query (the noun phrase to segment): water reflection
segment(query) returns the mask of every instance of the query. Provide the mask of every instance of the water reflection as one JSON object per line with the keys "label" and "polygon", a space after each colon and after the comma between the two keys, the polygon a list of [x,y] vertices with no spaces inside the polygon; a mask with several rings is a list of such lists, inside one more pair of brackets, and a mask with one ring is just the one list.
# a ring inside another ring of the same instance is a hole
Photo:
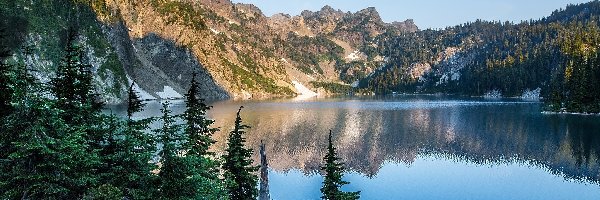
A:
{"label": "water reflection", "polygon": [[[348,100],[343,99],[311,102],[219,102],[214,104],[215,108],[210,114],[223,130],[229,130],[234,118],[235,108],[243,103],[246,108],[243,118],[254,127],[249,131],[248,144],[257,148],[261,139],[265,141],[270,152],[269,161],[273,170],[284,172],[296,168],[307,174],[312,174],[318,170],[324,151],[326,134],[330,128],[337,134],[334,139],[339,147],[339,153],[350,169],[370,177],[375,176],[385,161],[410,164],[414,162],[417,156],[434,154],[462,162],[468,161],[481,164],[515,162],[524,162],[548,169],[552,173],[568,178],[598,183],[600,179],[600,118],[596,116],[556,115],[544,115],[539,112],[540,104],[528,102],[497,102],[465,101],[430,99],[400,99],[392,102],[388,99]],[[224,131],[216,136],[218,141],[223,141],[227,138]],[[218,143],[216,149],[224,149],[224,143]]]}
{"label": "water reflection", "polygon": [[[237,108],[242,104],[245,108],[241,115],[245,122],[252,126],[247,135],[248,143],[257,152],[261,140],[265,141],[271,171],[283,173],[312,175],[318,172],[324,152],[328,130],[332,129],[335,134],[334,139],[340,155],[349,169],[362,177],[372,178],[374,182],[392,183],[385,181],[391,170],[398,174],[413,170],[435,168],[436,163],[443,163],[446,167],[438,167],[439,173],[464,173],[468,176],[471,165],[513,166],[517,171],[523,167],[533,167],[568,180],[600,186],[600,116],[548,115],[540,113],[541,104],[532,102],[518,102],[511,100],[504,102],[491,102],[478,99],[467,99],[425,96],[407,96],[409,97],[327,99],[314,101],[294,102],[282,100],[272,101],[214,102],[214,110],[208,113],[222,130],[214,136],[218,142],[214,147],[214,151],[221,152],[225,149],[227,133],[232,127]],[[485,184],[485,174],[495,170],[499,173],[516,173],[509,170],[502,171],[502,167],[498,167],[481,173],[481,184]],[[144,115],[158,115],[158,103],[151,103]],[[318,185],[310,190],[318,192],[319,181],[312,178],[304,180]],[[447,167],[457,167],[447,162],[464,165],[462,169],[453,171]],[[182,112],[184,105],[180,102],[172,106],[177,111]],[[438,180],[432,180],[427,184],[435,184]],[[256,163],[259,163],[259,156],[255,154]],[[422,164],[429,159],[428,165]]]}

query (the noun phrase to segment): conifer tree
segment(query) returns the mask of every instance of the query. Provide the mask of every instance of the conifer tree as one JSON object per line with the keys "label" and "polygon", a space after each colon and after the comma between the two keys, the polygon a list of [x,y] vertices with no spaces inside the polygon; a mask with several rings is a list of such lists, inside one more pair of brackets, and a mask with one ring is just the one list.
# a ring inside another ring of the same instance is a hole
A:
{"label": "conifer tree", "polygon": [[0,29],[0,119],[5,116],[9,114],[11,109],[10,102],[13,92],[10,86],[11,74],[11,65],[7,64],[6,61],[11,55],[10,51],[7,44],[6,31],[3,25]]}
{"label": "conifer tree", "polygon": [[341,191],[341,187],[345,185],[350,183],[342,180],[344,170],[343,163],[339,162],[340,158],[337,157],[336,149],[333,145],[332,140],[332,134],[331,129],[328,138],[328,143],[327,152],[324,158],[325,166],[320,168],[325,172],[325,175],[321,192],[324,195],[320,198],[327,200],[350,200],[359,199],[360,192],[345,192]]}
{"label": "conifer tree", "polygon": [[203,99],[198,98],[199,92],[199,86],[196,80],[196,74],[194,71],[192,78],[190,87],[186,95],[186,110],[184,114],[184,118],[186,122],[185,131],[190,140],[189,144],[190,151],[189,153],[193,155],[206,156],[213,154],[208,151],[210,146],[215,143],[211,136],[219,129],[215,128],[210,128],[214,121],[206,118],[206,112],[211,108],[205,104]]}
{"label": "conifer tree", "polygon": [[256,199],[258,192],[256,187],[258,179],[257,175],[253,174],[258,171],[258,167],[252,166],[252,161],[250,158],[253,150],[244,148],[245,139],[243,135],[245,132],[245,128],[251,128],[247,125],[242,124],[242,120],[240,114],[242,108],[241,106],[237,113],[234,129],[229,133],[228,145],[224,159],[223,169],[225,170],[224,175],[226,188],[228,192],[229,199],[244,200],[252,200]]}
{"label": "conifer tree", "polygon": [[154,187],[155,178],[151,171],[156,169],[156,165],[150,162],[156,151],[156,143],[153,137],[149,134],[146,131],[153,120],[152,118],[147,118],[136,120],[132,118],[133,114],[143,111],[144,104],[139,98],[139,96],[133,88],[134,84],[132,84],[128,92],[128,117],[126,127],[122,137],[122,158],[118,158],[123,162],[123,172],[120,174],[127,174],[128,176],[123,187],[124,195],[129,198],[136,199],[151,199]]}
{"label": "conifer tree", "polygon": [[176,123],[176,118],[169,109],[169,102],[164,102],[161,111],[163,115],[160,119],[163,126],[155,131],[163,148],[159,153],[161,167],[158,175],[160,180],[159,190],[160,198],[163,199],[196,199],[196,191],[195,184],[192,178],[193,174],[191,173],[189,160],[183,156],[182,146],[185,138],[180,129],[180,125]]}
{"label": "conifer tree", "polygon": [[56,108],[56,101],[47,99],[46,88],[31,76],[24,65],[18,65],[17,69],[11,72],[13,79],[11,87],[15,89],[12,94],[11,105],[15,111],[4,119],[6,124],[3,128],[9,135],[3,135],[2,141],[12,144],[2,151],[7,157],[0,164],[2,171],[0,179],[3,180],[0,186],[0,192],[3,199],[74,199],[81,198],[85,191],[96,183],[97,179],[92,173],[92,167],[97,164],[97,154],[89,154],[85,133],[82,128],[70,125],[61,118],[63,110]]}
{"label": "conifer tree", "polygon": [[155,169],[155,165],[149,162],[152,158],[156,150],[155,144],[151,135],[145,132],[152,119],[135,120],[131,118],[131,114],[143,110],[143,104],[137,97],[134,90],[130,87],[128,97],[128,119],[125,121],[120,120],[115,116],[101,116],[99,122],[102,130],[107,130],[104,140],[104,144],[100,153],[102,160],[102,168],[100,169],[103,185],[93,191],[102,190],[113,189],[115,193],[119,193],[125,197],[131,199],[149,199],[152,197],[153,181],[155,176],[150,172]]}
{"label": "conifer tree", "polygon": [[143,103],[138,94],[134,89],[135,83],[132,83],[128,90],[128,105],[127,112],[128,120],[130,120],[131,122],[133,114],[139,112],[143,111],[143,107],[145,106],[145,103]]}
{"label": "conifer tree", "polygon": [[218,176],[219,172],[219,163],[213,157],[215,153],[209,152],[210,146],[215,143],[211,136],[219,129],[210,127],[215,121],[206,118],[206,112],[211,108],[205,104],[203,99],[198,98],[199,92],[199,86],[196,80],[196,74],[194,71],[189,89],[186,95],[186,110],[183,115],[184,125],[184,130],[187,141],[184,149],[187,151],[186,158],[191,164],[193,177],[197,183],[196,188],[197,194],[206,197],[210,196],[212,200],[224,195],[224,189]]}

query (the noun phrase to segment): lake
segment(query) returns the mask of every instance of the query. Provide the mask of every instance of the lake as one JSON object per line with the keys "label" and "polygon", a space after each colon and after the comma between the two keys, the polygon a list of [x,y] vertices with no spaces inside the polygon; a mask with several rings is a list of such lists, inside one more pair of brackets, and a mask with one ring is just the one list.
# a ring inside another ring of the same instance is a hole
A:
{"label": "lake", "polygon": [[[253,127],[247,133],[247,145],[255,149],[254,160],[259,162],[258,149],[261,139],[266,145],[269,164],[270,193],[272,199],[319,199],[323,177],[318,173],[325,151],[329,129],[334,133],[334,143],[348,170],[344,177],[350,184],[343,188],[348,191],[361,191],[361,199],[531,199],[547,200],[556,199],[600,200],[600,116],[545,114],[541,113],[542,103],[512,99],[488,100],[481,98],[470,98],[446,96],[384,96],[379,97],[351,97],[302,100],[226,101],[209,103],[215,107],[208,113],[222,130],[213,137],[219,142],[214,147],[215,152],[222,152],[226,145],[227,133],[232,128],[237,109],[243,104],[242,117],[245,123]],[[160,103],[151,101],[144,112],[137,117],[159,115]],[[185,107],[183,101],[174,101],[173,110],[180,114]],[[123,108],[114,108],[114,113],[123,114]]]}

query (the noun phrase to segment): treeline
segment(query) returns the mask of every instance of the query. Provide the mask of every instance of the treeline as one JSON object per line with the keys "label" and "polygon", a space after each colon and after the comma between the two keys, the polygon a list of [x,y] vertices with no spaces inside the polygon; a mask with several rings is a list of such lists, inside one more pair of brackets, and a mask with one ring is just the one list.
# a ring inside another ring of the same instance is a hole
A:
{"label": "treeline", "polygon": [[[383,34],[375,39],[377,49],[369,49],[390,58],[389,62],[361,82],[361,87],[369,89],[379,94],[395,92],[449,93],[467,95],[482,95],[489,91],[498,90],[505,96],[519,96],[526,90],[541,88],[542,95],[552,103],[551,109],[573,112],[600,112],[596,106],[600,93],[588,93],[576,92],[582,87],[593,87],[600,79],[595,73],[599,65],[592,61],[595,53],[599,47],[595,41],[595,35],[599,30],[600,2],[594,1],[588,3],[569,6],[564,10],[555,11],[550,17],[539,20],[524,21],[520,23],[476,21],[440,30],[426,30],[395,36],[391,33]],[[414,64],[427,63],[432,66],[422,77],[410,77]],[[454,56],[446,60],[440,60],[449,48],[460,49]],[[578,74],[571,77],[573,72]]]}
{"label": "treeline", "polygon": [[[211,136],[219,129],[212,127],[214,121],[206,118],[206,113],[210,108],[198,97],[199,87],[194,74],[185,97],[186,111],[180,115],[173,115],[168,102],[163,103],[160,117],[137,119],[132,117],[145,108],[133,85],[129,86],[126,118],[102,113],[103,105],[94,91],[91,68],[86,62],[75,31],[69,31],[63,58],[57,68],[55,77],[47,83],[42,83],[30,74],[34,67],[27,64],[26,60],[33,55],[28,50],[14,56],[7,42],[6,31],[0,29],[0,199],[227,199],[255,199],[258,195],[256,174],[258,167],[252,165],[252,150],[245,147],[245,129],[249,128],[242,120],[238,110],[234,128],[229,134],[224,156],[219,157],[209,149],[215,142]],[[324,194],[323,199],[358,199],[358,193],[347,193],[340,190],[341,186],[348,183],[341,180],[344,168],[334,152],[330,139],[329,152],[326,157]],[[161,126],[152,130],[149,125],[155,121]]]}

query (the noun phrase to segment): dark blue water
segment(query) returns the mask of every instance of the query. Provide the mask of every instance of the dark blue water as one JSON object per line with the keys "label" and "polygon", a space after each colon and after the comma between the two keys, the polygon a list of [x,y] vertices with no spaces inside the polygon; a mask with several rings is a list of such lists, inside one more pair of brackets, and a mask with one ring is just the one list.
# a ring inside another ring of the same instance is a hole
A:
{"label": "dark blue water", "polygon": [[[348,170],[344,180],[352,182],[343,189],[351,191],[360,190],[362,199],[536,199],[544,200],[561,199],[600,199],[600,116],[541,114],[541,103],[515,100],[488,100],[477,98],[469,98],[425,96],[390,96],[386,97],[351,98],[334,98],[303,101],[286,100],[229,102],[213,102],[214,108],[210,113],[222,131],[214,137],[220,142],[215,145],[215,152],[225,148],[226,133],[232,127],[237,107],[245,105],[242,116],[246,123],[252,126],[248,133],[248,145],[257,148],[262,139],[266,144],[270,167],[270,190],[272,199],[319,199],[322,178],[318,170],[322,162],[328,130],[333,130],[335,144]],[[152,103],[144,115],[157,115],[158,103]],[[184,106],[180,102],[172,107],[180,111]]]}

